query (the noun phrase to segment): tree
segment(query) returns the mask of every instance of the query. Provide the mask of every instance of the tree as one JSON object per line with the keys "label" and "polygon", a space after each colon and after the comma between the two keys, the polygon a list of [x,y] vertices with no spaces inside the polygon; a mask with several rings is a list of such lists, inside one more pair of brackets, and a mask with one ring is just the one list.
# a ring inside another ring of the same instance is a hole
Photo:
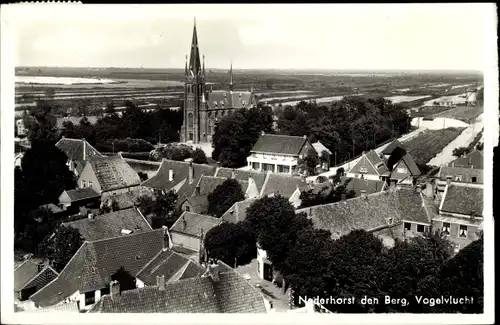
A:
{"label": "tree", "polygon": [[442,265],[435,274],[430,275],[419,282],[415,294],[416,297],[439,297],[442,295],[447,298],[451,296],[456,298],[469,297],[469,303],[443,304],[432,306],[421,304],[415,304],[411,312],[442,313],[483,313],[484,307],[484,267],[483,238],[480,238],[467,246],[451,259]]}
{"label": "tree", "polygon": [[245,195],[243,191],[239,182],[235,179],[227,179],[221,184],[216,187],[212,192],[208,194],[208,213],[214,216],[219,218],[235,203],[241,201],[245,199]]}
{"label": "tree", "polygon": [[50,260],[56,271],[60,272],[69,261],[84,242],[78,230],[70,227],[60,226],[55,232],[55,234],[47,237],[40,245],[39,251]]}
{"label": "tree", "polygon": [[212,157],[214,160],[219,161],[222,166],[229,167],[239,167],[245,165],[246,161],[251,149],[260,136],[263,131],[269,133],[273,131],[273,114],[270,107],[259,106],[249,109],[241,109],[232,114],[225,117],[216,124],[212,141],[213,150]]}
{"label": "tree", "polygon": [[319,160],[317,152],[312,148],[310,149],[309,149],[307,154],[304,159],[304,163],[306,171],[307,171],[308,175],[314,175],[315,173],[316,167],[318,164]]}
{"label": "tree", "polygon": [[339,185],[336,183],[338,178],[338,183],[341,180],[336,176],[333,176],[332,183],[334,184],[325,184],[319,191],[316,189],[311,189],[306,191],[302,191],[300,196],[301,204],[301,208],[317,205],[333,203],[341,201],[343,199],[349,199],[355,197],[356,195],[355,191],[351,189],[348,189],[348,184],[350,181],[350,179],[346,180],[343,184]]}
{"label": "tree", "polygon": [[153,212],[155,201],[148,195],[143,195],[137,199],[137,203],[142,214],[144,215],[148,215]]}
{"label": "tree", "polygon": [[129,290],[136,289],[136,281],[135,277],[125,270],[123,266],[121,266],[115,273],[111,275],[111,280],[114,281],[118,281],[120,285],[120,292],[126,291]]}
{"label": "tree", "polygon": [[204,151],[200,148],[196,148],[193,153],[192,156],[193,162],[195,163],[202,164],[206,164],[207,162],[207,158]]}
{"label": "tree", "polygon": [[178,196],[174,191],[169,191],[164,194],[163,193],[156,195],[156,199],[153,206],[152,211],[154,214],[152,227],[155,229],[164,226],[170,227],[176,221],[175,214],[174,214]]}
{"label": "tree", "polygon": [[466,147],[459,147],[454,149],[452,154],[456,157],[462,157],[463,155],[468,153],[468,148]]}
{"label": "tree", "polygon": [[254,235],[245,224],[240,222],[235,224],[231,223],[223,223],[209,230],[206,235],[205,240],[205,246],[209,258],[215,258],[222,261],[231,266],[245,265],[251,262],[256,256],[256,244]]}
{"label": "tree", "polygon": [[145,181],[148,179],[148,175],[146,173],[142,172],[138,172],[138,175],[143,183]]}
{"label": "tree", "polygon": [[392,152],[388,160],[387,166],[391,172],[395,164],[397,164],[406,154],[407,153],[406,150],[400,147],[396,147]]}

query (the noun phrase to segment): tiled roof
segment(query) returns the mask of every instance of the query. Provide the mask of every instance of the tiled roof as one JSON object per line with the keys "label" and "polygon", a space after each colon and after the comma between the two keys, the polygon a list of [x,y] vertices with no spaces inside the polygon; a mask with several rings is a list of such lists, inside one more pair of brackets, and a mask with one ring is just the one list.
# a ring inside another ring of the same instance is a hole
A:
{"label": "tiled roof", "polygon": [[90,312],[113,313],[266,313],[263,295],[237,272],[228,267],[224,269],[220,267],[219,281],[214,281],[209,277],[196,277],[165,284],[165,290],[160,291],[157,286],[146,286],[142,288],[122,292],[119,297],[113,299],[108,295],[103,296],[99,302],[92,308]]}
{"label": "tiled roof", "polygon": [[475,186],[468,186],[455,183],[451,183],[447,188],[443,197],[440,209],[443,212],[467,215],[471,215],[473,211],[478,215],[482,215],[483,211],[483,187]]}
{"label": "tiled roof", "polygon": [[129,230],[135,233],[150,231],[153,230],[148,223],[136,208],[125,209],[105,214],[95,216],[93,221],[88,218],[86,218],[61,224],[61,225],[77,229],[83,238],[88,241],[92,241],[110,238],[117,237],[122,235],[121,230]]}
{"label": "tiled roof", "polygon": [[[200,191],[198,195],[207,195],[213,192],[216,188],[227,180],[227,178],[202,175],[199,180],[197,186],[199,186]],[[248,181],[237,180],[240,185],[244,194],[248,187]],[[192,194],[195,195],[195,193]]]}
{"label": "tiled roof", "polygon": [[[189,163],[163,159],[160,167],[156,175],[145,181],[142,185],[146,187],[163,190],[171,190],[177,185],[185,180],[185,182],[180,188],[177,193],[179,197],[179,201],[183,201],[185,197],[192,194],[201,175],[214,175],[217,167],[193,163],[193,180],[190,185],[188,181],[189,171]],[[170,168],[173,172],[173,180],[169,181],[169,172]]]}
{"label": "tiled roof", "polygon": [[482,180],[483,173],[483,169],[478,169],[474,168],[456,167],[442,166],[439,171],[437,175],[437,177],[441,179],[442,180],[446,180],[448,175],[449,176],[453,176],[460,175],[467,176],[467,178],[473,177],[477,177],[478,181]]}
{"label": "tiled roof", "polygon": [[404,220],[430,224],[429,215],[425,208],[422,195],[413,189],[392,189],[390,190],[373,194],[347,200],[330,204],[314,206],[307,208],[296,210],[297,213],[304,212],[311,218],[315,227],[319,229],[323,229],[331,231],[332,237],[336,239],[348,233],[353,230],[360,229],[368,231],[389,226],[388,219],[392,218],[392,225]]}
{"label": "tiled roof", "polygon": [[101,200],[103,203],[110,199],[116,200],[119,210],[126,209],[139,205],[139,198],[143,196],[147,196],[153,199],[154,197],[153,193],[148,189],[142,186],[137,186],[130,188],[130,190],[122,193],[118,193],[114,196],[112,192],[107,192],[103,193]]}
{"label": "tiled roof", "polygon": [[96,198],[100,197],[100,196],[93,188],[89,187],[84,187],[86,188],[79,188],[71,190],[67,190],[65,191],[71,200],[73,202],[74,202],[87,199]]}
{"label": "tiled roof", "polygon": [[[248,170],[234,170],[235,179],[242,181],[248,181],[249,177],[253,179],[257,187],[257,190],[260,192],[263,186],[267,176],[267,172],[263,172]],[[232,177],[233,169],[221,167],[217,169],[216,174],[213,176],[219,177],[230,178]]]}
{"label": "tiled roof", "polygon": [[68,158],[74,161],[83,161],[88,160],[93,157],[103,157],[101,153],[100,153],[92,146],[85,140],[85,158],[84,155],[84,140],[80,139],[62,138],[56,143],[56,147],[65,153]]}
{"label": "tiled roof", "polygon": [[466,167],[471,168],[471,166],[476,169],[483,169],[483,164],[484,158],[482,152],[477,150],[474,150],[465,157],[461,157],[456,159],[450,163],[449,164],[450,167]]}
{"label": "tiled roof", "polygon": [[405,149],[404,148],[403,146],[397,139],[393,141],[388,145],[386,146],[382,152],[383,155],[391,155],[395,148],[396,149],[398,147]]}
{"label": "tiled roof", "polygon": [[247,108],[251,107],[253,95],[250,91],[234,91],[216,90],[208,93],[207,100],[206,100],[208,108],[213,109],[243,108]]}
{"label": "tiled roof", "polygon": [[315,149],[318,154],[318,156],[321,156],[322,152],[325,151],[329,154],[330,154],[331,156],[332,152],[320,142],[319,141],[312,144],[313,148]]}
{"label": "tiled roof", "polygon": [[306,182],[300,177],[284,174],[274,173],[270,173],[263,187],[261,192],[261,196],[280,193],[283,197],[290,198],[291,196],[297,188],[306,185]]}
{"label": "tiled roof", "polygon": [[42,270],[31,279],[22,286],[19,290],[23,290],[28,289],[32,292],[31,293],[38,291],[58,276],[58,273],[51,267],[47,265],[42,269]]}
{"label": "tiled roof", "polygon": [[192,212],[199,213],[197,214],[207,213],[209,204],[208,200],[208,196],[206,195],[195,195],[193,196],[188,196],[183,202],[188,201],[192,208]]}
{"label": "tiled roof", "polygon": [[78,302],[76,301],[71,301],[73,302],[64,303],[48,307],[43,308],[39,308],[33,311],[34,312],[38,312],[42,313],[47,312],[53,313],[51,312],[64,312],[64,313],[68,312],[75,313],[79,313]]}
{"label": "tiled roof", "polygon": [[104,288],[109,285],[112,275],[121,267],[134,276],[163,248],[163,229],[134,234],[90,242],[86,241],[68,263],[56,279],[29,298],[41,307],[50,306],[60,302],[79,290],[82,293]]}
{"label": "tiled roof", "polygon": [[[185,272],[184,272],[189,265],[194,263],[189,259],[171,250],[166,250],[161,252],[152,260],[137,274],[137,278],[141,280],[146,285],[156,285],[156,275],[163,275],[165,278],[165,283],[171,281],[176,275],[180,278]],[[195,264],[197,272],[191,272],[194,271],[190,269],[191,274],[186,274],[186,278],[192,277],[200,275],[204,272],[203,268],[199,265]]]}
{"label": "tiled roof", "polygon": [[307,141],[307,139],[303,137],[297,136],[280,135],[268,134],[262,134],[259,138],[251,150],[251,152],[266,153],[272,153],[290,155],[299,155],[302,148]]}
{"label": "tiled roof", "polygon": [[246,212],[247,208],[257,200],[256,198],[251,198],[241,201],[237,202],[222,215],[221,219],[222,219],[228,222],[235,223],[242,221],[246,219]]}
{"label": "tiled roof", "polygon": [[408,168],[412,176],[419,176],[421,173],[419,168],[415,162],[415,161],[411,155],[407,153],[407,154],[402,157],[402,159]]}
{"label": "tiled roof", "polygon": [[216,218],[211,216],[203,215],[186,211],[177,219],[170,229],[170,231],[175,232],[186,234],[198,237],[200,236],[200,231],[203,230],[204,235],[212,228],[216,226],[222,222],[221,218]]}
{"label": "tiled roof", "polygon": [[361,229],[368,231],[388,226],[388,222],[385,218],[392,218],[393,222],[400,222],[400,214],[398,210],[398,197],[396,191],[384,191],[384,192],[368,195],[364,198],[360,197],[330,204],[314,206],[307,208],[296,210],[297,213],[304,212],[312,219],[315,228],[329,230],[332,234],[332,238],[336,239],[354,230]]}
{"label": "tiled roof", "polygon": [[25,261],[14,270],[14,290],[18,290],[25,286],[25,284],[32,279],[38,274],[39,270],[39,266],[42,261],[33,261],[29,259]]}
{"label": "tiled roof", "polygon": [[205,271],[203,267],[196,263],[190,260],[184,269],[182,273],[178,279],[175,280],[179,280],[186,279],[201,276],[204,272]]}
{"label": "tiled roof", "polygon": [[342,177],[341,180],[344,185],[347,181],[347,190],[353,190],[356,192],[356,196],[360,196],[362,191],[364,190],[366,194],[371,194],[379,192],[383,190],[386,181],[378,180],[373,180],[357,178],[352,178]]}
{"label": "tiled roof", "polygon": [[371,150],[366,153],[365,154],[366,159],[367,158],[377,171],[379,175],[381,175],[389,171],[387,166],[386,166],[384,162],[374,150]]}
{"label": "tiled roof", "polygon": [[127,163],[121,156],[115,155],[117,156],[111,156],[92,159],[88,162],[91,166],[103,191],[113,190],[133,186],[140,185],[141,181],[138,175]]}

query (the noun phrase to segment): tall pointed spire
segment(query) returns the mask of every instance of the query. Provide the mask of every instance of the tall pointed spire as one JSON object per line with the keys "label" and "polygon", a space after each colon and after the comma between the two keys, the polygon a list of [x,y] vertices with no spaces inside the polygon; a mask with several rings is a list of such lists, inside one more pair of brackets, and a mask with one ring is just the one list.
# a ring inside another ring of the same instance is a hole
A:
{"label": "tall pointed spire", "polygon": [[199,53],[198,42],[196,26],[196,18],[194,18],[194,25],[192,41],[191,48],[189,63],[189,70],[192,71],[193,75],[196,76],[201,72],[201,62]]}
{"label": "tall pointed spire", "polygon": [[233,81],[233,73],[232,66],[232,62],[231,60],[230,69],[230,80],[229,85],[230,91],[233,91],[234,86]]}
{"label": "tall pointed spire", "polygon": [[185,75],[187,78],[188,74],[188,56],[186,53],[185,58]]}
{"label": "tall pointed spire", "polygon": [[206,76],[205,69],[205,57],[203,54],[202,59],[203,57],[203,61],[202,72],[203,78],[204,80]]}

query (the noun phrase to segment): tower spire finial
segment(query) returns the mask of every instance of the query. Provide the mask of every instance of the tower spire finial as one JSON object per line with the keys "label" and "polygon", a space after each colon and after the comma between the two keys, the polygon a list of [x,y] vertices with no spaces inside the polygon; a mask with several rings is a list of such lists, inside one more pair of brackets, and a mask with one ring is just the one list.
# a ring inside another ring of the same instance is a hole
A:
{"label": "tower spire finial", "polygon": [[229,83],[230,91],[233,91],[234,86],[233,83],[233,75],[232,64],[232,60],[231,58],[230,65],[230,81]]}

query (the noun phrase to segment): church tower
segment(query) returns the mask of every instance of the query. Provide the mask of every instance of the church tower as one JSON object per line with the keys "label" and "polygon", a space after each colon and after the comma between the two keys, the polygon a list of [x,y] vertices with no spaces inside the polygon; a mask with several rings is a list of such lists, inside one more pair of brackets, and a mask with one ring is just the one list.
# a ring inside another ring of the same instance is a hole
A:
{"label": "church tower", "polygon": [[189,59],[186,55],[185,74],[184,105],[184,112],[183,125],[181,129],[181,142],[191,141],[194,143],[207,142],[206,127],[207,114],[206,105],[206,93],[205,70],[204,55],[203,58],[203,67],[200,58],[200,53],[198,43],[196,24],[195,19]]}

